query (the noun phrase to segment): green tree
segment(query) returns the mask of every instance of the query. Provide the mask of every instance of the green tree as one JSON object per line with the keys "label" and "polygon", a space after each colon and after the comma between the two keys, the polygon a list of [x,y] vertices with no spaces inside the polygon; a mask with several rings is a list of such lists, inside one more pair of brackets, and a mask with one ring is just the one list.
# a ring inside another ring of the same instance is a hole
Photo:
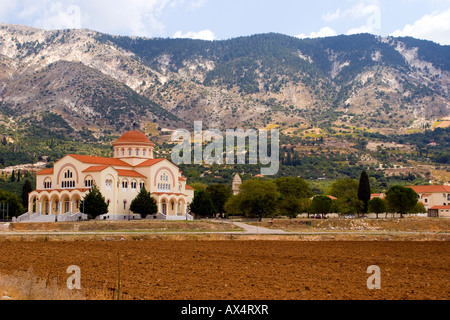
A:
{"label": "green tree", "polygon": [[151,193],[146,190],[144,186],[136,197],[133,200],[130,205],[130,209],[133,213],[140,214],[143,219],[145,219],[148,215],[152,215],[157,213],[158,212],[158,208],[156,203],[154,199],[151,197]]}
{"label": "green tree", "polygon": [[427,211],[423,203],[419,202],[415,203],[417,204],[407,213],[419,214],[417,213],[427,213]]}
{"label": "green tree", "polygon": [[358,187],[358,191],[357,195],[359,200],[363,202],[363,206],[362,213],[367,213],[368,211],[368,202],[370,201],[371,195],[371,189],[368,175],[367,174],[364,170],[361,174]]}
{"label": "green tree", "polygon": [[200,190],[195,192],[195,194],[192,202],[189,207],[191,212],[192,212],[200,217],[208,217],[213,216],[216,212],[216,208],[215,208],[212,200],[209,196],[206,191],[207,190]]}
{"label": "green tree", "polygon": [[204,190],[206,190],[208,186],[207,184],[199,182],[194,182],[189,184],[191,187],[195,189],[195,191]]}
{"label": "green tree", "polygon": [[362,211],[363,203],[358,198],[358,194],[359,182],[356,180],[347,178],[349,179],[341,179],[334,182],[328,190],[328,194],[329,194],[337,198],[335,201],[335,205],[338,212],[343,215],[353,213],[358,213],[358,214]]}
{"label": "green tree", "polygon": [[330,188],[327,189],[327,193],[337,198],[355,197],[355,195],[357,199],[357,194],[359,186],[359,182],[357,180],[348,178],[346,179],[341,179],[337,180],[332,184]]}
{"label": "green tree", "polygon": [[277,190],[277,186],[274,182],[257,179],[252,180],[248,180],[243,183],[240,188],[240,192],[238,195],[230,197],[229,201],[226,203],[225,208],[228,213],[235,215],[243,215],[247,218],[257,218],[260,220],[265,217],[269,217],[274,215],[277,209],[278,202],[281,195]]}
{"label": "green tree", "polygon": [[105,199],[96,185],[94,184],[93,186],[82,200],[81,208],[83,209],[83,213],[89,215],[94,218],[104,214],[108,213],[108,205],[105,201]]}
{"label": "green tree", "polygon": [[232,195],[232,191],[230,187],[226,185],[222,184],[215,184],[207,187],[206,192],[208,196],[212,199],[214,206],[216,210],[220,215],[222,217],[225,211],[225,204],[231,196]]}
{"label": "green tree", "polygon": [[[11,192],[6,191],[4,190],[0,190],[0,201],[2,204],[2,208],[5,209],[8,207],[9,210],[8,215],[10,217],[16,217],[24,213],[25,211],[24,207],[21,202],[21,201],[17,195]],[[1,216],[3,219],[3,212],[1,212]],[[7,213],[5,211],[5,219]]]}
{"label": "green tree", "polygon": [[293,196],[289,196],[285,197],[282,197],[282,198],[279,203],[278,208],[279,209],[281,214],[286,215],[290,218],[296,218],[298,214],[302,213],[304,209],[304,202],[300,199]]}
{"label": "green tree", "polygon": [[378,220],[378,214],[386,212],[386,201],[380,198],[374,198],[368,202],[368,211],[371,213],[375,213]]}
{"label": "green tree", "polygon": [[281,195],[286,197],[291,196],[302,199],[309,198],[314,195],[310,188],[309,184],[305,180],[301,178],[295,177],[281,177],[283,178],[278,178],[273,181],[277,184],[277,189],[281,194]]}
{"label": "green tree", "polygon": [[418,199],[418,195],[413,189],[406,187],[398,185],[393,185],[395,186],[390,187],[386,194],[386,199],[388,206],[393,212],[400,213],[402,218],[404,214],[406,214],[412,210],[417,203]]}
{"label": "green tree", "polygon": [[309,185],[304,179],[296,177],[284,177],[273,180],[277,186],[277,190],[280,192],[281,196],[278,206],[278,208],[282,214],[284,214],[291,218],[295,218],[299,214],[306,209],[308,203],[308,199],[312,197],[314,194],[311,190]]}
{"label": "green tree", "polygon": [[11,182],[15,182],[15,170],[12,170],[12,173],[10,179]]}
{"label": "green tree", "polygon": [[27,178],[24,183],[22,187],[22,191],[21,195],[22,203],[23,207],[26,208],[28,207],[28,201],[29,193],[33,191],[33,189],[30,181]]}
{"label": "green tree", "polygon": [[331,212],[332,204],[332,200],[327,196],[316,196],[312,201],[310,208],[310,212],[313,214],[322,214],[322,219],[326,213],[327,214]]}

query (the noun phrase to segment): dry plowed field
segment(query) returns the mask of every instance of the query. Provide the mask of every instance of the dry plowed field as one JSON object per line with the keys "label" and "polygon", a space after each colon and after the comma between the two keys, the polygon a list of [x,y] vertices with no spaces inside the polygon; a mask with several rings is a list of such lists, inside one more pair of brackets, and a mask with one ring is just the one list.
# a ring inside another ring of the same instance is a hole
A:
{"label": "dry plowed field", "polygon": [[[69,274],[65,273],[68,265],[80,266],[82,293],[88,299],[111,299],[117,296],[118,281],[120,277],[120,299],[173,300],[242,300],[365,299],[450,299],[450,243],[445,241],[434,242],[344,241],[339,242],[265,241],[253,241],[229,240],[221,241],[128,240],[124,241],[19,241],[0,241],[0,274],[9,275],[32,268],[33,274],[42,279],[57,279],[59,286],[64,287]],[[371,290],[367,289],[367,267],[377,265],[381,271],[381,290]]]}

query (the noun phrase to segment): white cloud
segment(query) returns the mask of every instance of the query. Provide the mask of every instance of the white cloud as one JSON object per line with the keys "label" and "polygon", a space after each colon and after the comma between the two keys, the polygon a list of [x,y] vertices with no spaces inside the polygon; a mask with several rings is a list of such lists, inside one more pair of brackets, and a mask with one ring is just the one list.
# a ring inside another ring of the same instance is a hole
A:
{"label": "white cloud", "polygon": [[207,40],[211,41],[215,40],[215,34],[210,30],[206,29],[198,32],[194,32],[190,31],[186,33],[182,33],[181,31],[177,31],[173,36],[173,38],[184,38],[202,40]]}
{"label": "white cloud", "polygon": [[46,11],[44,16],[40,19],[36,20],[36,24],[46,29],[68,29],[81,28],[82,24],[82,18],[81,11],[80,7],[74,5],[64,6],[61,2],[57,2],[50,5],[49,9]]}
{"label": "white cloud", "polygon": [[159,35],[164,32],[165,26],[160,19],[163,11],[166,7],[177,0],[56,0],[0,0],[0,17],[4,21],[11,23],[10,20],[17,21],[18,18],[20,23],[40,28],[51,29],[80,28],[86,28],[108,33],[124,35],[147,36]]}
{"label": "white cloud", "polygon": [[337,35],[336,31],[329,27],[323,27],[317,32],[311,32],[310,35],[300,34],[295,37],[302,39],[307,38],[320,38],[325,37],[336,36]]}
{"label": "white cloud", "polygon": [[347,31],[346,33],[347,35],[358,34],[364,33],[377,34],[380,29],[377,25],[376,23],[371,23],[367,22],[366,24],[359,27],[352,28]]}
{"label": "white cloud", "polygon": [[128,0],[125,2],[121,0],[98,0],[94,1],[86,0],[82,0],[88,19],[87,25],[91,28],[102,31],[117,34],[126,34],[138,36],[150,36],[156,34],[160,34],[164,32],[165,26],[159,19],[164,9],[170,2],[170,0]]}
{"label": "white cloud", "polygon": [[170,7],[175,8],[175,7],[179,7],[186,4],[187,8],[190,10],[195,10],[195,9],[203,7],[208,1],[209,0],[172,0],[170,4]]}
{"label": "white cloud", "polygon": [[334,12],[329,12],[322,17],[323,21],[330,22],[338,20],[359,20],[364,19],[366,20],[364,24],[360,26],[352,28],[347,31],[347,34],[366,33],[371,33],[375,34],[380,32],[381,28],[381,11],[380,0],[361,0],[351,7],[347,9],[343,10],[339,8]]}
{"label": "white cloud", "polygon": [[198,8],[200,8],[204,6],[207,2],[209,0],[192,0],[189,4],[189,9],[194,10]]}
{"label": "white cloud", "polygon": [[353,19],[364,18],[375,13],[379,12],[380,8],[380,0],[361,0],[350,8],[343,10],[339,8],[334,12],[329,12],[322,16],[322,19],[327,22],[334,21],[340,19]]}
{"label": "white cloud", "polygon": [[394,31],[391,35],[395,37],[410,36],[416,38],[429,40],[434,41],[443,45],[450,45],[450,9],[440,12],[436,11],[431,14],[427,14],[420,19],[411,24],[406,25],[403,29]]}
{"label": "white cloud", "polygon": [[352,18],[364,18],[371,15],[376,14],[380,11],[380,7],[379,0],[364,0],[366,1],[361,1],[351,8],[346,12],[346,16],[348,16]]}

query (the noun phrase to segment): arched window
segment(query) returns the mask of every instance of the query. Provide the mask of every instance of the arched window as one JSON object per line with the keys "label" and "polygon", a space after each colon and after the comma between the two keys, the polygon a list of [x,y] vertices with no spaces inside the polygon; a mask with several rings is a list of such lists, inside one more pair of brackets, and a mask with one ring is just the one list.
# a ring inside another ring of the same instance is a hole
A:
{"label": "arched window", "polygon": [[89,176],[89,177],[86,178],[84,182],[85,187],[87,188],[91,188],[93,185],[93,178]]}
{"label": "arched window", "polygon": [[171,184],[169,183],[159,183],[157,184],[158,188],[158,192],[170,192],[171,190]]}
{"label": "arched window", "polygon": [[44,189],[51,189],[52,185],[52,183],[50,178],[46,178],[44,182]]}
{"label": "arched window", "polygon": [[109,179],[105,181],[105,189],[108,190],[112,190],[112,180],[109,180]]}

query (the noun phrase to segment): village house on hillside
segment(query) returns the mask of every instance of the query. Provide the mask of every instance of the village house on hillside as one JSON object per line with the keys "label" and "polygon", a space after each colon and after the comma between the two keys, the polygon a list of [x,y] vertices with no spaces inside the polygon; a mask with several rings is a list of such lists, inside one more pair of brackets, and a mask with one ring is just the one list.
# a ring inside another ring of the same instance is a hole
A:
{"label": "village house on hillside", "polygon": [[70,154],[57,161],[52,169],[46,169],[37,173],[36,190],[29,194],[28,213],[19,217],[17,221],[71,221],[85,219],[81,205],[81,201],[94,184],[99,188],[108,205],[108,214],[101,216],[101,219],[115,220],[140,217],[130,212],[130,204],[144,186],[157,202],[159,219],[174,220],[181,220],[192,219],[188,212],[188,208],[194,196],[194,189],[187,185],[186,181],[178,167],[166,159],[154,159],[153,154],[154,145],[145,134],[139,131],[131,131],[122,135],[113,145],[114,157],[108,158]]}
{"label": "village house on hillside", "polygon": [[408,186],[412,189],[419,195],[419,202],[423,203],[428,212],[428,217],[450,217],[450,186],[444,185],[430,185],[426,186]]}
{"label": "village house on hillside", "polygon": [[[428,217],[450,217],[450,186],[446,185],[427,185],[423,186],[407,186],[414,190],[418,195],[418,201],[423,204],[425,208],[428,212]],[[383,199],[387,196],[383,193],[379,193],[377,194],[372,194],[371,199],[375,198],[375,197]]]}

